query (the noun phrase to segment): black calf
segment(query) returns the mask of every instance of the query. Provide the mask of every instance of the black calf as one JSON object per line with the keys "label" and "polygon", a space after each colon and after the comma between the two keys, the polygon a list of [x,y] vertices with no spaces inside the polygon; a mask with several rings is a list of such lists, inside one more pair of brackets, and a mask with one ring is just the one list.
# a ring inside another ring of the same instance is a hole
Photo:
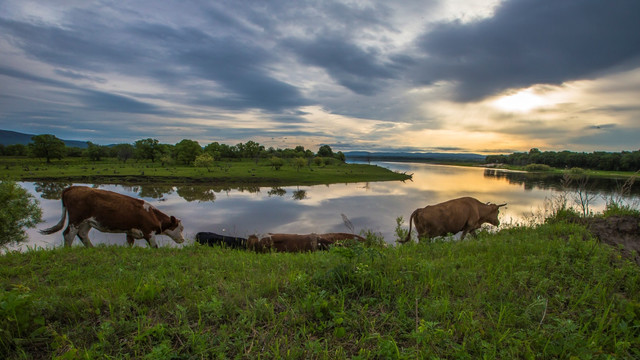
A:
{"label": "black calf", "polygon": [[198,232],[196,235],[196,241],[203,245],[216,246],[216,245],[229,247],[235,249],[246,249],[247,238],[232,237],[209,232]]}

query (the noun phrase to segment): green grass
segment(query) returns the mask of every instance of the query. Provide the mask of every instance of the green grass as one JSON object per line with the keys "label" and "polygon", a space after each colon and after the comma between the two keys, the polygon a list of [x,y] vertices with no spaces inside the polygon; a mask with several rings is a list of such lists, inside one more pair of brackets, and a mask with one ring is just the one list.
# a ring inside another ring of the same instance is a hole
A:
{"label": "green grass", "polygon": [[616,251],[592,240],[585,229],[575,225],[549,224],[531,228],[506,229],[496,234],[480,233],[477,239],[411,244],[387,248],[336,248],[331,251],[302,254],[257,254],[244,251],[196,246],[154,249],[121,247],[65,248],[0,255],[0,357],[9,359],[62,358],[198,359],[202,358],[301,359],[413,359],[417,358],[494,359],[624,359],[640,357],[640,268],[621,258]]}
{"label": "green grass", "polygon": [[[593,177],[616,178],[627,178],[637,176],[639,172],[625,171],[613,171],[597,170],[576,168],[572,168],[577,174]],[[503,169],[520,171],[543,172],[550,174],[564,175],[567,171],[567,169],[556,168],[552,167],[546,167],[542,169],[537,166],[542,164],[529,164],[534,166],[532,167],[526,166],[508,165],[504,164],[499,168]]]}
{"label": "green grass", "polygon": [[287,163],[278,170],[270,166],[268,160],[262,160],[256,164],[253,160],[231,161],[216,162],[214,166],[208,169],[185,165],[163,165],[159,162],[138,162],[131,160],[125,163],[113,159],[91,162],[82,158],[66,158],[62,160],[54,160],[49,164],[40,159],[11,157],[0,157],[0,166],[3,176],[18,180],[29,181],[50,180],[82,182],[121,183],[146,182],[160,183],[195,182],[224,184],[235,183],[268,184],[275,185],[301,185],[398,180],[407,180],[410,176],[373,165],[340,163],[336,160],[334,165],[319,166],[315,165],[307,166],[298,169]]}

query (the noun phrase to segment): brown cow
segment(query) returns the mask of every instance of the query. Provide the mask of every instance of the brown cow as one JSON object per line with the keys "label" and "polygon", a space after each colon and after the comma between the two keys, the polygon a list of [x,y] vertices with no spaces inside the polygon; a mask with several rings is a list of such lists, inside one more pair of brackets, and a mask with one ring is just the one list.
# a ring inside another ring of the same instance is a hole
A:
{"label": "brown cow", "polygon": [[474,235],[476,230],[484,223],[489,223],[495,226],[499,226],[498,212],[499,214],[499,208],[506,205],[486,204],[482,203],[476,199],[469,197],[464,197],[417,209],[411,214],[410,220],[409,233],[403,242],[409,242],[411,235],[411,223],[415,221],[415,226],[418,233],[418,237],[424,237],[429,238],[446,235],[450,233],[455,234],[462,231],[461,240],[465,237],[468,232]]}
{"label": "brown cow", "polygon": [[347,233],[326,233],[324,234],[318,234],[319,238],[318,241],[318,245],[319,249],[324,250],[328,249],[330,245],[333,245],[342,240],[355,240],[359,242],[365,242],[366,239],[358,235]]}
{"label": "brown cow", "polygon": [[259,252],[266,252],[272,249],[279,252],[300,252],[322,250],[326,250],[330,246],[341,240],[348,240],[352,239],[360,241],[366,241],[363,237],[357,235],[345,233],[305,234],[301,235],[297,234],[279,234],[269,233],[268,235],[260,238],[255,235],[249,236],[247,240],[247,248]]}
{"label": "brown cow", "polygon": [[296,234],[279,234],[269,233],[268,235],[260,238],[255,235],[250,235],[247,240],[247,249],[259,252],[267,252],[272,249],[279,252],[297,252],[316,251],[318,248],[319,235],[315,234],[300,235]]}
{"label": "brown cow", "polygon": [[158,248],[155,238],[157,234],[170,236],[177,244],[185,241],[182,232],[184,228],[180,220],[172,216],[166,215],[145,201],[110,191],[80,186],[72,186],[63,190],[61,198],[62,204],[62,216],[60,222],[49,229],[39,230],[43,234],[52,234],[62,229],[68,212],[69,220],[67,228],[63,231],[65,246],[71,246],[76,234],[85,246],[92,247],[88,234],[92,227],[102,232],[119,233],[126,233],[127,242],[132,245],[136,239],[145,239],[150,247]]}

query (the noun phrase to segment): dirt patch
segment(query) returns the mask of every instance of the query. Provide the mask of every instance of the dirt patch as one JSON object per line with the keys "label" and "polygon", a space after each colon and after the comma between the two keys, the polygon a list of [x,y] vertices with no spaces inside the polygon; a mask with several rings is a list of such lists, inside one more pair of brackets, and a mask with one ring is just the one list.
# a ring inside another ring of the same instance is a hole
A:
{"label": "dirt patch", "polygon": [[605,218],[595,218],[579,219],[577,222],[584,224],[591,233],[600,241],[616,248],[619,249],[624,257],[630,259],[640,266],[640,218],[633,216],[612,216]]}

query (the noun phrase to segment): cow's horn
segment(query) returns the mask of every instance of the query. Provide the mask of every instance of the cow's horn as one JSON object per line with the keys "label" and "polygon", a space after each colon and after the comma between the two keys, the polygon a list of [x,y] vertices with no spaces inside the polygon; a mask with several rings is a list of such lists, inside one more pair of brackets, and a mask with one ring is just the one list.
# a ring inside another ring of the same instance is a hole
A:
{"label": "cow's horn", "polygon": [[496,206],[500,207],[505,206],[508,204],[506,203],[504,203]]}

